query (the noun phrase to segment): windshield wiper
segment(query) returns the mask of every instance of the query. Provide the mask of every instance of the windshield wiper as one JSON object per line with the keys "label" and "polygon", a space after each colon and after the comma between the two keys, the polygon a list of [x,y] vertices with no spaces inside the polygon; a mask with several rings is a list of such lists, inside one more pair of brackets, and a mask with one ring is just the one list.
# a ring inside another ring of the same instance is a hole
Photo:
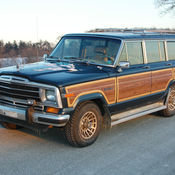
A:
{"label": "windshield wiper", "polygon": [[54,56],[50,56],[46,58],[46,61],[60,61],[62,60],[58,57]]}
{"label": "windshield wiper", "polygon": [[71,56],[69,56],[62,58],[68,60],[66,59],[71,59],[68,61],[71,61],[77,63],[85,64],[89,65],[89,64],[93,65],[97,64],[93,61],[89,61],[86,59],[79,57]]}
{"label": "windshield wiper", "polygon": [[66,56],[62,58],[64,59],[68,60],[66,59],[76,60],[80,61],[81,60],[85,60],[83,58],[72,56]]}

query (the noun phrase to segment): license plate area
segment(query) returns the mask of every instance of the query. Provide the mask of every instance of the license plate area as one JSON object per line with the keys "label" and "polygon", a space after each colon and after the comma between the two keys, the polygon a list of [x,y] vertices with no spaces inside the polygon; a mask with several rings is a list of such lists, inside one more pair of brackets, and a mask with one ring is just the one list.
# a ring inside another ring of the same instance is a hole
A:
{"label": "license plate area", "polygon": [[16,108],[4,106],[0,106],[0,115],[6,116],[12,118],[23,120],[27,119],[26,118],[26,111],[22,109],[18,109]]}

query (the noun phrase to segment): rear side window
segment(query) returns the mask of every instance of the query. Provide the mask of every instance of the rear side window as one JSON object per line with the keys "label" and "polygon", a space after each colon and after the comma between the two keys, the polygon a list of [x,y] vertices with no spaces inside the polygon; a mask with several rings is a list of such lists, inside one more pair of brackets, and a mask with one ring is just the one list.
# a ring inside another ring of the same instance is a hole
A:
{"label": "rear side window", "polygon": [[131,65],[142,64],[143,64],[143,59],[142,44],[141,42],[126,42],[123,48],[121,55],[119,59],[119,63],[121,61],[129,61]]}
{"label": "rear side window", "polygon": [[163,41],[145,41],[146,47],[147,59],[148,63],[156,62],[165,61],[165,54],[164,45]]}
{"label": "rear side window", "polygon": [[168,60],[175,60],[175,42],[173,41],[168,41],[167,44],[168,58]]}

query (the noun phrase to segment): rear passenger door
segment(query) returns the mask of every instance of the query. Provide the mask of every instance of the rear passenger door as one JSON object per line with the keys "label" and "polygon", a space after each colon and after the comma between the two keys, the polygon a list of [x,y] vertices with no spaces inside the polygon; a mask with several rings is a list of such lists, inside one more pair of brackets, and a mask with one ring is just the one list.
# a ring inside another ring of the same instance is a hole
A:
{"label": "rear passenger door", "polygon": [[131,42],[125,42],[121,55],[118,61],[118,63],[123,61],[127,61],[130,63],[130,67],[125,69],[122,69],[122,72],[118,73],[117,78],[117,103],[121,103],[130,104],[127,106],[131,107],[142,103],[146,103],[146,98],[145,100],[141,100],[141,98],[144,99],[144,97],[150,94],[151,88],[151,74],[150,67],[146,66],[144,63],[143,42],[141,41],[133,41]]}
{"label": "rear passenger door", "polygon": [[161,97],[164,93],[165,89],[166,90],[169,83],[172,79],[172,63],[166,61],[165,48],[165,42],[163,41],[153,41],[147,40],[146,42],[145,40],[146,52],[148,65],[150,68],[152,73],[151,75],[152,79],[151,84],[151,94],[158,96],[156,97]]}

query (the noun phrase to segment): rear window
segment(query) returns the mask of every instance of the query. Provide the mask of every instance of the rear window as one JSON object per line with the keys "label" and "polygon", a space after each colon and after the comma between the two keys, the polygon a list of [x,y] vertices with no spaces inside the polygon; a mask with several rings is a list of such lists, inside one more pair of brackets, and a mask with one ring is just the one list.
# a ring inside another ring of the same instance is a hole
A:
{"label": "rear window", "polygon": [[168,41],[167,44],[168,58],[168,60],[175,60],[175,41]]}

